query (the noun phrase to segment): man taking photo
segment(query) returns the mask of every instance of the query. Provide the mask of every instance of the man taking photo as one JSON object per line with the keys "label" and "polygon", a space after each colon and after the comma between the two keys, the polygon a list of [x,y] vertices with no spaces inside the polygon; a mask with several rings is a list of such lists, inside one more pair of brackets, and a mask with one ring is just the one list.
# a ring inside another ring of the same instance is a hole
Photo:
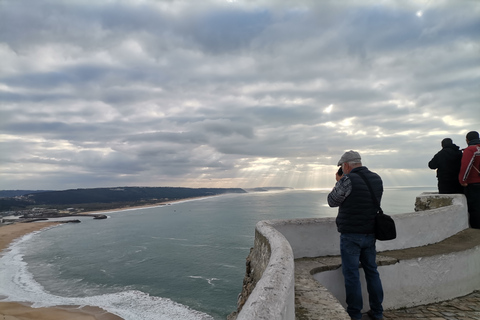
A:
{"label": "man taking photo", "polygon": [[383,290],[381,280],[377,270],[374,226],[375,216],[379,208],[373,201],[367,182],[369,183],[374,194],[380,204],[383,193],[383,182],[379,175],[371,171],[366,167],[362,165],[360,154],[351,150],[343,154],[337,165],[342,167],[343,175],[338,172],[336,174],[337,183],[327,198],[330,207],[340,207],[336,220],[337,229],[340,233],[340,244],[342,264],[342,268],[345,284],[347,311],[352,320],[362,320],[362,313],[363,303],[359,272],[359,261],[364,270],[369,298],[370,309],[367,314],[371,318],[375,320],[383,320]]}

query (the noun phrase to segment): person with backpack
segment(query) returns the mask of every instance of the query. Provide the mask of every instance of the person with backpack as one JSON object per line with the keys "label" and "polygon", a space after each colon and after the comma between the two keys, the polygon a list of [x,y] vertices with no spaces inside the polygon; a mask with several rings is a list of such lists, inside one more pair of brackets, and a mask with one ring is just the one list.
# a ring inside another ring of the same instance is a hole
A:
{"label": "person with backpack", "polygon": [[460,184],[465,187],[465,194],[467,201],[470,227],[480,229],[480,142],[479,133],[476,131],[470,131],[466,136],[466,140],[468,147],[464,149],[462,158],[460,171],[458,177]]}

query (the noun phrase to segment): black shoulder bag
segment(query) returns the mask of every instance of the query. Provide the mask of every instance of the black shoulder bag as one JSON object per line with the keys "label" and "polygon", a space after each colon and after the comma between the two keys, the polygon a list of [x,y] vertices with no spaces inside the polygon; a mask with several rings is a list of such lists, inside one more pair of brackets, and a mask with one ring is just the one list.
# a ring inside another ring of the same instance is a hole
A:
{"label": "black shoulder bag", "polygon": [[363,179],[367,186],[371,194],[373,202],[379,208],[375,217],[375,227],[374,227],[376,239],[383,241],[396,239],[396,228],[395,223],[391,216],[385,214],[381,208],[377,198],[375,196],[372,188],[370,184],[366,178],[363,173],[355,172]]}

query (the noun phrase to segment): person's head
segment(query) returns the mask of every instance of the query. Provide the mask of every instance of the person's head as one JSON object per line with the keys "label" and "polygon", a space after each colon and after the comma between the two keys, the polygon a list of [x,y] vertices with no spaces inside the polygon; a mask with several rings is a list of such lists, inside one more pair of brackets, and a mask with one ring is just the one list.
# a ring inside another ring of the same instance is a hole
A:
{"label": "person's head", "polygon": [[466,138],[467,143],[468,143],[473,140],[479,139],[479,133],[476,131],[469,131],[471,132],[467,133]]}
{"label": "person's head", "polygon": [[442,140],[441,145],[443,147],[445,147],[453,144],[453,142],[451,138],[446,138]]}
{"label": "person's head", "polygon": [[339,167],[340,165],[342,169],[344,174],[347,174],[354,168],[362,166],[361,157],[359,153],[355,151],[351,150],[346,152],[345,152],[340,159],[337,164]]}

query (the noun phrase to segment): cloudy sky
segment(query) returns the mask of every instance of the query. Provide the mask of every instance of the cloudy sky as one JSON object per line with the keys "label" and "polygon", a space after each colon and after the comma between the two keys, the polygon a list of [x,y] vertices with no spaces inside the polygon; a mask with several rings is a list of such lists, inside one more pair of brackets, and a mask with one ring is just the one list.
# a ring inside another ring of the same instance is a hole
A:
{"label": "cloudy sky", "polygon": [[0,189],[59,189],[122,186],[236,187],[285,186],[297,188],[329,188],[333,186],[337,160],[345,150],[360,151],[365,165],[382,176],[386,186],[436,186],[435,172],[427,168],[427,163],[440,148],[440,141],[447,136],[464,149],[466,132],[480,129],[480,1],[454,0],[351,1],[219,0],[63,0],[1,0],[0,8]]}

